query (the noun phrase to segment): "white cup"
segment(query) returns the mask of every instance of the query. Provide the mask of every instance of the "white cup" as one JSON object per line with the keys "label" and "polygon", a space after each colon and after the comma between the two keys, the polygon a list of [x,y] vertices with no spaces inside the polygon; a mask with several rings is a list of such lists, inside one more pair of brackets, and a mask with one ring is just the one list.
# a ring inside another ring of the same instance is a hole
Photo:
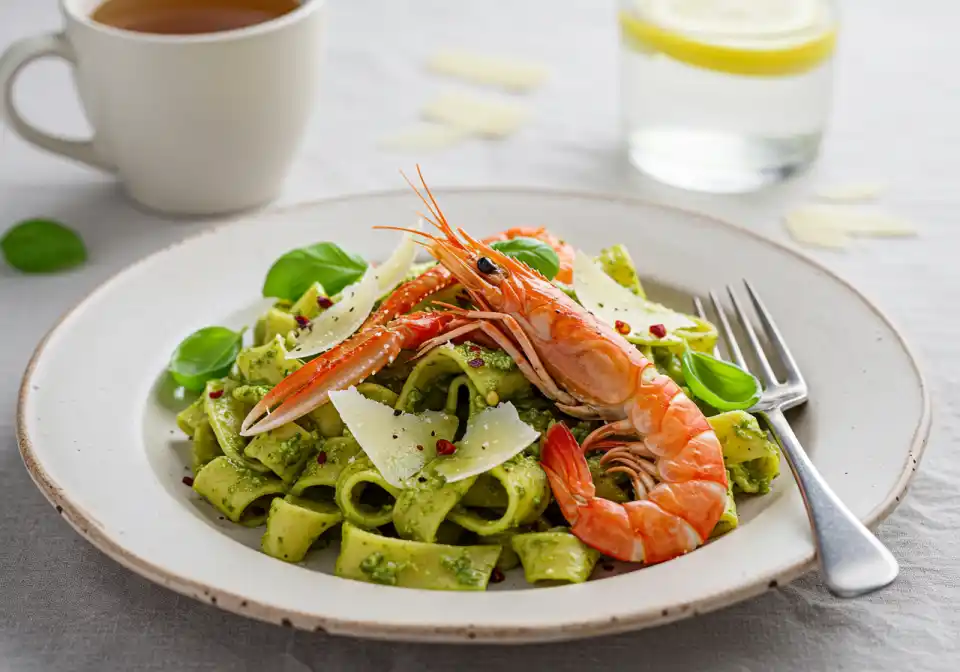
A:
{"label": "white cup", "polygon": [[[203,34],[163,35],[132,32],[96,23],[89,17],[103,0],[60,0],[66,30],[16,41],[0,58],[0,108],[8,125],[28,143],[86,164],[117,174],[131,197],[148,208],[171,214],[218,214],[264,205],[279,193],[314,108],[318,85],[325,17],[324,0],[305,0],[300,8],[271,21],[236,30]],[[89,140],[77,141],[47,134],[26,121],[16,108],[12,91],[18,75],[32,60],[55,55],[73,64],[77,89],[94,134]]]}

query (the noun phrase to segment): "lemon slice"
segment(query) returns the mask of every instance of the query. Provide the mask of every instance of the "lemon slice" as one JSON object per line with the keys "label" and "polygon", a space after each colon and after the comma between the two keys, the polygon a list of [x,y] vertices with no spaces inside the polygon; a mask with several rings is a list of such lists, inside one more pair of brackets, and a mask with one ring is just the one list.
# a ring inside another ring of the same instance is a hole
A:
{"label": "lemon slice", "polygon": [[780,76],[800,74],[816,67],[832,54],[836,40],[836,29],[828,5],[822,0],[637,0],[630,10],[620,13],[621,31],[625,44],[637,51],[659,53],[693,66],[732,74],[756,76]]}

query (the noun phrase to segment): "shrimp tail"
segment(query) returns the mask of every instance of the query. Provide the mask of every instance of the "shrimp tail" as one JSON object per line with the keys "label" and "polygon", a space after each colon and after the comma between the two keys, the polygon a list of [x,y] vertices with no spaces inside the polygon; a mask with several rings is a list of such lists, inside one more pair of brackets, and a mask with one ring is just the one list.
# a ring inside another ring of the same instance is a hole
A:
{"label": "shrimp tail", "polygon": [[569,429],[559,422],[548,430],[541,454],[541,464],[547,475],[553,494],[565,518],[571,525],[571,532],[585,543],[612,557],[626,561],[638,561],[643,559],[643,546],[635,540],[628,514],[623,506],[596,496],[592,476],[582,451]]}
{"label": "shrimp tail", "polygon": [[575,523],[579,516],[579,508],[587,501],[595,497],[595,486],[585,458],[575,438],[565,424],[557,423],[548,430],[541,453],[541,465],[546,473],[556,500],[568,522]]}

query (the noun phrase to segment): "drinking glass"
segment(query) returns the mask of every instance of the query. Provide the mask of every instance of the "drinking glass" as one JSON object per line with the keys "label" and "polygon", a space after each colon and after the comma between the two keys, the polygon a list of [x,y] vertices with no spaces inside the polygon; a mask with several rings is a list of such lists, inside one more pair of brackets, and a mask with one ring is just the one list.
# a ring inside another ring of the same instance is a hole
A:
{"label": "drinking glass", "polygon": [[835,8],[830,0],[621,0],[619,18],[621,37],[621,106],[629,160],[641,171],[665,183],[693,190],[723,193],[751,191],[782,180],[808,167],[817,157],[830,106],[834,50],[837,32]]}

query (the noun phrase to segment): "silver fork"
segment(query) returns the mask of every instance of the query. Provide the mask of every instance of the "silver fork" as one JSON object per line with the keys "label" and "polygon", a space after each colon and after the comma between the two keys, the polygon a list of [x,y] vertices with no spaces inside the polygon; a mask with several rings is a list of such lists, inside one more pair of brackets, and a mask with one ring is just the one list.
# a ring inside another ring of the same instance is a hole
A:
{"label": "silver fork", "polygon": [[[745,281],[745,286],[768,342],[783,366],[787,379],[782,382],[777,379],[743,305],[731,287],[726,287],[734,310],[759,367],[759,379],[764,387],[761,399],[749,410],[764,419],[780,446],[795,477],[811,523],[821,572],[830,591],[837,596],[847,598],[866,594],[884,587],[893,582],[899,571],[898,563],[889,551],[845,506],[830,488],[811,462],[782,412],[804,403],[808,397],[808,389],[799,369],[772,317],[749,282]],[[724,308],[716,294],[710,291],[709,296],[719,319],[721,333],[731,359],[741,367],[749,370]],[[700,298],[694,298],[694,306],[699,317],[707,318]]]}

